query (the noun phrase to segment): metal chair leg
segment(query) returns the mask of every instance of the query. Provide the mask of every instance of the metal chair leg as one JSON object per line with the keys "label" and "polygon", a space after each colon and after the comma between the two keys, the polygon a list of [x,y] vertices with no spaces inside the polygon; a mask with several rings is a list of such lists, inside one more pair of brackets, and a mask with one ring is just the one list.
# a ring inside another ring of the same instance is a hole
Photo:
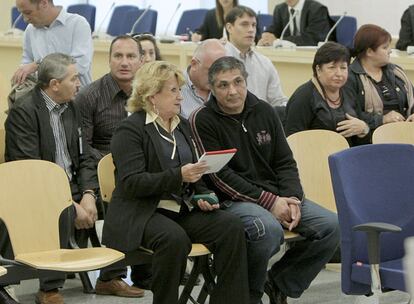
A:
{"label": "metal chair leg", "polygon": [[79,272],[79,274],[83,287],[83,292],[87,294],[94,294],[95,292],[95,290],[92,285],[89,277],[87,272]]}
{"label": "metal chair leg", "polygon": [[193,260],[194,264],[189,276],[187,282],[182,291],[178,301],[178,304],[186,304],[189,300],[194,304],[198,304],[198,303],[191,295],[191,293],[194,287],[196,282],[199,275],[203,271],[203,267],[208,267],[208,257],[206,256],[201,256],[197,257],[194,257]]}

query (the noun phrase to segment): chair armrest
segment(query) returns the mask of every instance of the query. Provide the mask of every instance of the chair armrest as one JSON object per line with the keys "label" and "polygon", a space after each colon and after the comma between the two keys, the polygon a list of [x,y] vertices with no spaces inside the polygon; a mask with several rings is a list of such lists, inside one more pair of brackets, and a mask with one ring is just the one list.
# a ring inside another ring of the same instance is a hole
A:
{"label": "chair armrest", "polygon": [[379,237],[381,232],[400,232],[401,228],[395,225],[381,222],[369,222],[371,223],[366,223],[354,226],[352,229],[355,231],[359,231],[366,232],[367,236],[368,244],[368,252],[369,264],[373,265],[374,264],[380,264],[380,242]]}

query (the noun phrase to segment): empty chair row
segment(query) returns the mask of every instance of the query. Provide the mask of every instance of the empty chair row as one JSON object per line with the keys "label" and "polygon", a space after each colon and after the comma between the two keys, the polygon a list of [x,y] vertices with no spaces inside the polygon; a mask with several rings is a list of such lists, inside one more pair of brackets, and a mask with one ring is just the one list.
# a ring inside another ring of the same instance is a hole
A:
{"label": "empty chair row", "polygon": [[[112,36],[116,36],[132,32],[151,33],[155,35],[157,23],[158,12],[150,9],[146,11],[135,6],[131,5],[122,5],[114,8],[107,28],[106,33]],[[176,30],[177,35],[185,34],[195,30],[200,27],[200,26],[208,9],[196,9],[184,11],[181,17]],[[96,8],[94,5],[84,4],[76,4],[67,7],[67,12],[78,14],[84,17],[90,25],[92,33],[95,31],[95,24]],[[17,7],[13,7],[11,13],[11,19],[12,27],[22,30],[25,30],[28,24],[24,20]],[[141,17],[144,12],[145,16]]]}
{"label": "empty chair row", "polygon": [[[156,31],[158,12],[152,9],[146,10],[130,5],[122,5],[114,8],[107,29],[106,33],[112,36],[116,36],[128,33],[151,33],[155,35]],[[178,23],[175,33],[177,35],[189,34],[197,30],[201,25],[208,10],[206,9],[193,9],[184,11]],[[351,47],[353,38],[357,29],[357,21],[355,17],[345,16],[336,29],[336,36],[338,42],[348,47]],[[88,4],[78,4],[67,6],[68,13],[75,13],[84,17],[90,25],[92,33],[95,31],[95,26],[96,6]],[[12,27],[23,30],[27,27],[27,23],[24,21],[16,7],[12,7]],[[269,14],[258,14],[259,34],[269,28],[273,20],[273,16]],[[330,16],[335,21],[339,20],[340,16]]]}
{"label": "empty chair row", "polygon": [[[140,10],[138,7],[130,5],[122,5],[114,8],[109,23],[107,30],[107,33],[112,36],[116,36],[132,32],[147,32],[155,35],[158,15],[157,11],[153,10]],[[92,33],[95,31],[95,25],[96,7],[88,4],[79,4],[75,5],[71,5],[67,7],[67,12],[78,14],[84,17],[90,25]],[[26,30],[27,24],[24,20],[16,7],[13,7],[11,13],[12,27],[17,29]]]}

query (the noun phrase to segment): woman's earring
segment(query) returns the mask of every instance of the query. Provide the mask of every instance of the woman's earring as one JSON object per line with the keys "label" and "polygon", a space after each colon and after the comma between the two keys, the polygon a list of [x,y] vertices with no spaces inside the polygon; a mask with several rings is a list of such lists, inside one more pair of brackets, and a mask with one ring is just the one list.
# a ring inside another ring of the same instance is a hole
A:
{"label": "woman's earring", "polygon": [[154,113],[156,113],[159,117],[159,111],[156,107],[154,103],[153,105],[153,109]]}

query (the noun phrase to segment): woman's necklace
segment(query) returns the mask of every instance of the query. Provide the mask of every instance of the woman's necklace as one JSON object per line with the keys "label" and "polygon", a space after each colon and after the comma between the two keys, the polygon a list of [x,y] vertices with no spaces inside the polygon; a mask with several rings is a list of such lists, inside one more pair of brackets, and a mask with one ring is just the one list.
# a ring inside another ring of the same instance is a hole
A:
{"label": "woman's necklace", "polygon": [[333,100],[334,99],[331,99],[326,93],[326,98],[328,102],[335,106],[337,106],[341,104],[341,95],[339,94],[337,98]]}

